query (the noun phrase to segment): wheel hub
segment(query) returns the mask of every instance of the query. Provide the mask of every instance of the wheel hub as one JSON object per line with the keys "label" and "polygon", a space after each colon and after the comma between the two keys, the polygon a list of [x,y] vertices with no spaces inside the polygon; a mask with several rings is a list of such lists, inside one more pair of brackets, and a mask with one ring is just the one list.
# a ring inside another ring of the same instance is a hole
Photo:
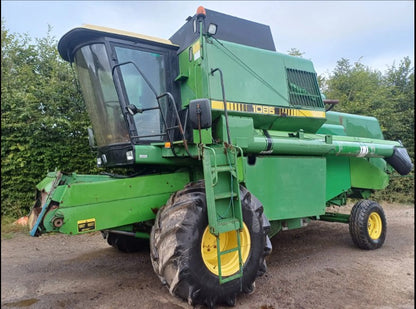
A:
{"label": "wheel hub", "polygon": [[371,239],[376,240],[380,237],[382,230],[382,222],[381,218],[379,214],[375,212],[373,212],[369,215],[367,229],[368,227],[368,233]]}
{"label": "wheel hub", "polygon": [[[202,237],[201,246],[201,253],[205,266],[213,273],[218,276],[219,274],[217,239],[215,235],[211,234],[209,230],[209,226],[207,226]],[[221,276],[230,276],[239,271],[239,256],[238,251],[233,251],[221,256]],[[233,249],[238,246],[237,235],[235,231],[231,231],[219,234],[220,242],[220,250],[221,252]],[[247,227],[243,222],[243,228],[240,234],[241,253],[243,266],[249,255],[251,244],[250,234]]]}

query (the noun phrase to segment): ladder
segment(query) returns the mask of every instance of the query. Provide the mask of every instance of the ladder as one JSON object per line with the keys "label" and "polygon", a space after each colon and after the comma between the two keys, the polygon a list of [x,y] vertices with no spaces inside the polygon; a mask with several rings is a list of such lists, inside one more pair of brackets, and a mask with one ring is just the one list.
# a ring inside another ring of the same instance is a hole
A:
{"label": "ladder", "polygon": [[[240,196],[239,183],[238,154],[242,149],[227,145],[226,146],[212,147],[203,146],[203,166],[209,227],[211,234],[216,235],[219,279],[220,285],[243,276],[243,266],[240,239],[240,231],[243,227],[243,217]],[[239,271],[232,275],[227,277],[222,277],[221,256],[238,251],[239,263]],[[220,242],[220,233],[235,231],[237,238],[237,247],[221,251]]]}

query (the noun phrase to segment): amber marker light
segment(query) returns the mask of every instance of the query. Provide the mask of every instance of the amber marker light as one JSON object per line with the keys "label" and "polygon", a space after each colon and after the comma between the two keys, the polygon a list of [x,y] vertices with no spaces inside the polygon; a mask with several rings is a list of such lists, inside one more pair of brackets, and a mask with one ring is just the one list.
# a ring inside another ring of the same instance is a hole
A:
{"label": "amber marker light", "polygon": [[196,13],[199,18],[201,16],[206,17],[206,12],[204,7],[203,6],[199,6],[197,9],[197,12]]}
{"label": "amber marker light", "polygon": [[169,142],[165,142],[164,147],[167,148],[171,148],[171,143]]}

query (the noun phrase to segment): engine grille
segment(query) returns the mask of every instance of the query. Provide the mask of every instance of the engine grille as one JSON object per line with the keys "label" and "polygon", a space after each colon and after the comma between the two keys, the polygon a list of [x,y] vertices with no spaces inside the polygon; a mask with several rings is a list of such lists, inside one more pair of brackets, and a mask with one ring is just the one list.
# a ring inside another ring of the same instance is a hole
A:
{"label": "engine grille", "polygon": [[317,74],[309,72],[288,68],[286,69],[287,75],[289,94],[289,102],[291,106],[308,107],[315,107],[324,108],[324,104],[320,93],[317,81]]}

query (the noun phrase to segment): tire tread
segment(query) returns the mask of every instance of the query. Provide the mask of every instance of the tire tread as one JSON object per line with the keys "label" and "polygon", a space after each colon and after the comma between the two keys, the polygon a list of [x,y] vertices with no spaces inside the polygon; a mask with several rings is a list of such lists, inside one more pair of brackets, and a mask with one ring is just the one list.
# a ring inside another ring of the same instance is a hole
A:
{"label": "tire tread", "polygon": [[[386,220],[384,212],[381,206],[377,202],[370,200],[361,200],[355,204],[351,212],[349,223],[349,230],[353,243],[358,247],[362,249],[368,250],[372,250],[380,248],[383,244],[385,239],[386,231]],[[374,211],[378,213],[382,221],[382,232],[379,239],[375,240],[371,239],[368,233],[368,229],[367,227],[369,215]]]}

